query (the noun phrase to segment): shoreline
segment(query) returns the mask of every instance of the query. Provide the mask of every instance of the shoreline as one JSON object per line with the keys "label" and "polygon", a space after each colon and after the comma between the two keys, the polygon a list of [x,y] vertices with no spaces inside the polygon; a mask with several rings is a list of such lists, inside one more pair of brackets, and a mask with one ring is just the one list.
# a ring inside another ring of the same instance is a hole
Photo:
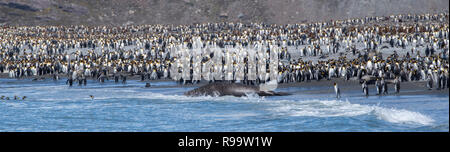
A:
{"label": "shoreline", "polygon": [[[341,78],[334,78],[330,80],[324,79],[319,81],[313,80],[308,82],[304,82],[284,83],[278,84],[278,88],[288,93],[293,94],[302,94],[317,95],[322,94],[326,96],[334,95],[333,83],[338,83],[341,93],[345,98],[345,94],[357,92],[361,92],[360,96],[365,97],[362,92],[361,85],[358,80],[349,80],[347,81]],[[401,82],[401,88],[399,94],[395,94],[394,85],[388,82],[388,94],[383,96],[390,96],[413,95],[445,95],[449,96],[449,88],[442,89],[438,90],[434,88],[429,90],[426,86],[427,81],[411,81],[407,82]],[[187,84],[185,85],[179,84],[167,86],[152,86],[149,88],[185,88],[200,87],[209,83],[205,81],[202,81],[196,84]],[[170,79],[166,79],[150,80],[140,81],[139,75],[132,76],[128,76],[127,80],[136,80],[141,83],[144,90],[145,83],[149,82],[150,84],[154,83],[165,82],[176,82]],[[52,80],[52,78],[49,74],[44,76],[35,76],[23,78],[22,80],[32,80],[36,78],[45,78],[45,80]],[[375,94],[376,90],[375,85],[371,84],[368,85],[369,89],[369,96],[380,96]],[[7,73],[0,73],[0,79],[7,79],[16,80],[18,79],[8,77]],[[60,74],[60,81],[67,77],[61,74]],[[294,89],[296,88],[305,88],[300,90],[289,91],[290,89]],[[115,83],[111,79],[104,83]],[[92,80],[92,78],[88,76],[88,80]],[[78,86],[75,83],[74,87]]]}

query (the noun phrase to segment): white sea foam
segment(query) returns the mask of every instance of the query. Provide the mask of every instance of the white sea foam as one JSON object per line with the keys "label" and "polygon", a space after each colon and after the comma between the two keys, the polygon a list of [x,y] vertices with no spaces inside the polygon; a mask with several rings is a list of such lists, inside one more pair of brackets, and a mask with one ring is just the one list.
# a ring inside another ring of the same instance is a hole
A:
{"label": "white sea foam", "polygon": [[433,119],[427,116],[420,113],[401,109],[400,110],[396,109],[390,109],[378,107],[375,107],[375,111],[374,112],[376,116],[380,119],[393,123],[415,123],[423,125],[431,125],[434,121]]}
{"label": "white sea foam", "polygon": [[434,121],[433,119],[420,113],[406,110],[402,109],[386,108],[378,106],[363,105],[357,104],[353,104],[347,101],[325,100],[316,100],[291,102],[291,104],[286,104],[291,101],[286,100],[287,101],[279,101],[280,103],[284,102],[285,104],[275,105],[271,110],[275,112],[275,113],[284,114],[292,116],[301,116],[324,117],[350,117],[362,115],[375,115],[378,119],[386,121],[392,123],[411,124],[426,125],[431,125]]}

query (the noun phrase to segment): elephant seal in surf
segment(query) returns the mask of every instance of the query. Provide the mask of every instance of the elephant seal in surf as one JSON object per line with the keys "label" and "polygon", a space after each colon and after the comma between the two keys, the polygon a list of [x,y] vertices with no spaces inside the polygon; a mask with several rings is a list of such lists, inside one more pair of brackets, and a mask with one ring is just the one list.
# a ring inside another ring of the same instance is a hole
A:
{"label": "elephant seal in surf", "polygon": [[184,95],[189,96],[223,96],[230,95],[238,97],[245,96],[249,94],[257,94],[260,96],[279,96],[290,95],[287,93],[281,92],[277,92],[271,91],[276,89],[276,82],[274,87],[274,84],[269,82],[268,84],[263,84],[259,86],[254,86],[235,83],[225,83],[215,82],[192,90],[184,93]]}

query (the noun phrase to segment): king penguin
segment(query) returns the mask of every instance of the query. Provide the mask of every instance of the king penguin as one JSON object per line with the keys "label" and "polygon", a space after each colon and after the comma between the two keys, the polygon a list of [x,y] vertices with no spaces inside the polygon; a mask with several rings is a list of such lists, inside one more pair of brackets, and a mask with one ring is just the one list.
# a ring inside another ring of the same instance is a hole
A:
{"label": "king penguin", "polygon": [[340,99],[341,95],[340,94],[340,90],[337,83],[334,83],[334,88],[336,96],[336,98]]}
{"label": "king penguin", "polygon": [[398,77],[396,77],[394,81],[394,85],[396,94],[399,94],[400,90],[400,82]]}
{"label": "king penguin", "polygon": [[367,81],[364,81],[362,85],[362,88],[365,96],[368,97],[369,95],[368,86],[367,85]]}

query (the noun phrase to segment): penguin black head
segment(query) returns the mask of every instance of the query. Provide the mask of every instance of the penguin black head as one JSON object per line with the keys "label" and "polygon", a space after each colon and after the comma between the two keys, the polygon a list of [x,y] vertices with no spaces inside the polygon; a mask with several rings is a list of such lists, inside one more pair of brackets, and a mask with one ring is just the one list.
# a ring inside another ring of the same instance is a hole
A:
{"label": "penguin black head", "polygon": [[89,95],[92,101],[94,98],[94,96],[93,95]]}

